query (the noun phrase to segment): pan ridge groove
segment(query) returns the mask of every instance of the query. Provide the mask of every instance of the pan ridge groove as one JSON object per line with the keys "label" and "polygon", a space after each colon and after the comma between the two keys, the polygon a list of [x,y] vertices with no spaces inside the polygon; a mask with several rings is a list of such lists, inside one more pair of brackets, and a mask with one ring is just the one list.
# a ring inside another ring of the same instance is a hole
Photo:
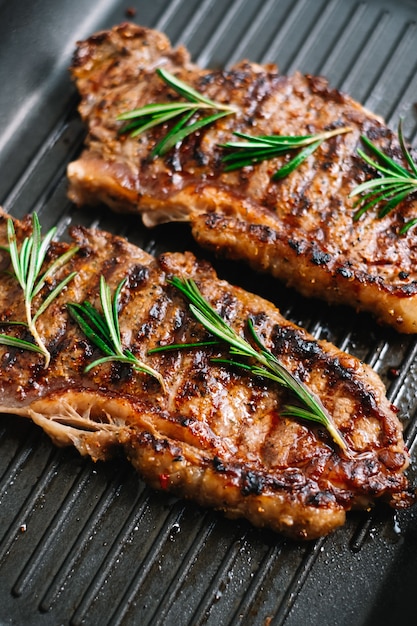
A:
{"label": "pan ridge groove", "polygon": [[246,541],[247,532],[240,533],[236,532],[235,539],[230,545],[224,556],[220,565],[215,575],[212,579],[208,588],[197,607],[192,616],[192,623],[196,626],[204,624],[222,593],[221,587],[226,584],[225,581],[232,568],[242,544]]}
{"label": "pan ridge groove", "polygon": [[[64,144],[65,156],[57,162],[55,159],[53,162],[53,168],[60,171],[62,177],[62,166],[80,150],[85,132],[79,120],[75,118],[74,113],[78,100],[77,96],[74,92],[71,96],[68,108],[68,112],[55,123],[50,129],[41,146],[34,152],[7,195],[2,200],[2,205],[5,210],[13,210],[14,216],[22,209],[17,199],[22,193],[22,189],[30,184],[31,179],[38,174],[37,170],[41,170],[44,162],[50,159],[51,155],[55,155],[57,145],[61,142]],[[79,126],[79,132],[77,137],[72,127],[75,125]],[[45,181],[45,187],[49,189],[50,180]]]}
{"label": "pan ridge groove", "polygon": [[61,460],[62,451],[51,451],[51,460],[47,463],[31,493],[25,499],[14,516],[10,524],[8,531],[4,536],[0,543],[0,563],[6,557],[18,535],[18,532],[23,520],[27,524],[37,504],[41,499],[44,492],[57,473]]}
{"label": "pan ridge groove", "polygon": [[[355,32],[365,16],[366,8],[366,4],[363,2],[356,2],[354,3],[350,3],[350,12],[342,23],[338,23],[337,39],[335,37],[331,50],[331,52],[324,61],[321,70],[324,76],[328,76],[332,70],[337,59],[343,56],[343,51],[354,39]],[[346,5],[344,1],[342,5]]]}
{"label": "pan ridge groove", "polygon": [[216,518],[213,512],[209,511],[202,515],[196,530],[196,535],[186,552],[183,559],[175,573],[164,597],[164,604],[160,603],[150,617],[150,623],[154,624],[165,624],[166,616],[178,595],[180,588],[189,575],[191,568],[196,561],[204,546],[216,523]]}
{"label": "pan ridge groove", "polygon": [[[403,29],[399,29],[395,39],[385,51],[385,61],[381,70],[372,85],[370,92],[365,101],[365,105],[372,110],[381,110],[381,101],[384,97],[384,87],[388,81],[393,82],[393,77],[398,76],[399,68],[404,66],[404,61],[409,55],[407,52],[411,42],[415,43],[416,24],[412,22],[404,24]],[[394,101],[390,112],[385,112],[381,111],[386,119],[389,119],[395,109],[396,104]],[[403,87],[405,89],[406,82]]]}
{"label": "pan ridge groove", "polygon": [[[188,20],[185,27],[182,29],[180,37],[180,43],[187,46],[189,43],[189,41],[198,29],[204,17],[209,13],[213,6],[213,0],[202,0],[197,6],[193,13]],[[212,35],[208,35],[208,41],[210,41]],[[230,9],[226,9],[226,16],[229,10]]]}
{"label": "pan ridge groove", "polygon": [[402,385],[403,386],[406,375],[412,363],[416,361],[417,355],[417,340],[414,340],[410,345],[404,356],[399,368],[395,377],[392,381],[389,387],[388,392],[388,398],[394,403],[401,390]]}
{"label": "pan ridge groove", "polygon": [[[140,588],[151,569],[159,559],[163,559],[163,550],[168,541],[172,539],[173,528],[177,525],[179,526],[184,511],[184,507],[182,503],[176,503],[172,509],[168,513],[155,538],[149,547],[140,565],[133,574],[131,583],[127,585],[124,593],[111,615],[109,622],[112,626],[123,623],[125,617],[135,599]],[[154,592],[159,596],[158,590]]]}
{"label": "pan ridge groove", "polygon": [[211,34],[206,44],[196,56],[196,61],[198,65],[204,67],[210,64],[210,60],[217,46],[221,45],[222,38],[227,36],[228,29],[232,27],[234,22],[237,18],[242,7],[245,3],[246,0],[234,0],[229,3],[227,8],[221,17],[220,21],[216,24],[216,28]]}
{"label": "pan ridge groove", "polygon": [[245,617],[248,616],[256,601],[256,597],[259,593],[261,588],[265,583],[274,562],[277,559],[282,548],[282,544],[277,543],[277,544],[270,547],[265,554],[258,569],[254,575],[252,580],[242,595],[241,601],[232,617],[231,622],[234,626],[242,623]]}
{"label": "pan ridge groove", "polygon": [[84,466],[80,471],[79,475],[74,477],[74,482],[70,486],[66,495],[62,502],[60,507],[50,520],[49,525],[45,528],[44,532],[15,581],[13,588],[13,592],[15,596],[21,596],[30,584],[36,584],[36,575],[39,575],[40,563],[43,555],[47,554],[52,543],[56,542],[57,535],[61,533],[67,517],[80,493],[86,486],[91,479],[91,470],[88,466]]}
{"label": "pan ridge groove", "polygon": [[3,499],[11,485],[13,485],[18,475],[22,470],[29,457],[33,454],[33,450],[36,446],[42,437],[41,433],[38,429],[34,429],[32,433],[29,441],[22,442],[21,446],[19,448],[15,453],[6,467],[0,479],[0,506],[3,500]]}
{"label": "pan ridge groove", "polygon": [[140,494],[137,500],[132,506],[131,511],[121,529],[115,535],[110,548],[99,569],[84,592],[71,618],[71,626],[81,626],[84,622],[88,613],[101,590],[115,563],[119,562],[126,544],[134,532],[135,527],[139,526],[140,521],[144,514],[145,509],[148,505],[150,494],[146,487]]}
{"label": "pan ridge groove", "polygon": [[[389,15],[387,11],[383,11],[381,15],[371,15],[373,22],[371,26],[359,41],[355,40],[355,55],[352,61],[351,66],[347,74],[344,78],[339,88],[348,93],[354,94],[353,84],[357,83],[363,69],[363,64],[366,63],[366,59],[372,56],[372,49],[380,40],[386,30],[389,19]],[[368,91],[359,95],[355,95],[359,100],[365,104],[367,96],[371,89],[369,85],[372,79],[367,81]],[[364,14],[364,20],[366,20],[366,14],[369,10],[368,6]]]}
{"label": "pan ridge groove", "polygon": [[81,529],[72,542],[51,583],[40,600],[39,607],[41,611],[45,612],[49,611],[57,600],[61,592],[70,576],[70,572],[75,570],[75,564],[77,560],[83,552],[91,537],[95,532],[101,521],[113,502],[117,499],[120,486],[123,482],[128,472],[127,468],[121,468],[107,485],[91,512],[85,520]]}
{"label": "pan ridge groove", "polygon": [[[296,2],[291,3],[290,8],[286,17],[280,26],[272,41],[269,44],[262,54],[261,58],[261,62],[272,62],[278,57],[278,52],[282,46],[284,38],[289,38],[290,32],[296,22],[300,17],[303,11],[312,3],[307,0],[296,0]],[[316,11],[316,15],[319,15],[321,8],[326,0],[320,0],[320,4],[319,2],[314,3]]]}
{"label": "pan ridge groove", "polygon": [[258,36],[258,32],[262,29],[264,22],[271,17],[271,14],[276,6],[276,0],[265,0],[261,5],[258,11],[256,11],[250,23],[232,52],[226,65],[229,67],[240,61],[245,56],[248,45],[249,42]]}
{"label": "pan ridge groove", "polygon": [[306,553],[290,582],[279,604],[275,609],[273,622],[274,626],[283,626],[286,619],[298,597],[307,578],[310,573],[317,558],[324,547],[327,537],[322,537],[312,542],[306,550]]}
{"label": "pan ridge groove", "polygon": [[170,0],[166,7],[163,8],[160,15],[152,26],[154,28],[165,32],[167,30],[169,22],[174,15],[177,11],[180,5],[182,5],[184,0]]}
{"label": "pan ridge groove", "polygon": [[298,70],[298,68],[304,64],[306,55],[311,54],[311,49],[317,44],[317,40],[325,34],[326,30],[328,30],[328,22],[336,17],[335,12],[340,10],[340,3],[336,0],[331,1],[333,2],[327,2],[314,21],[312,26],[303,41],[302,45],[295,53],[286,69],[286,73],[291,74]]}

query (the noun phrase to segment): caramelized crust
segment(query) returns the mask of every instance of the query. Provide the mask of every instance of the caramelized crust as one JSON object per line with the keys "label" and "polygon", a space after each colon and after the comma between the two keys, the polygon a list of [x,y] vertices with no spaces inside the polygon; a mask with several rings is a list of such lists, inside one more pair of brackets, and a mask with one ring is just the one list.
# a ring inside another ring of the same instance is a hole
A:
{"label": "caramelized crust", "polygon": [[[397,137],[382,121],[348,96],[330,87],[324,78],[297,74],[288,77],[280,75],[274,66],[243,62],[229,70],[202,70],[192,64],[184,47],[174,50],[165,36],[155,31],[131,24],[123,24],[78,43],[71,70],[81,97],[80,112],[88,127],[85,152],[68,167],[69,197],[78,205],[104,203],[114,210],[139,213],[147,226],[174,220],[189,220],[198,243],[233,258],[243,259],[259,270],[267,271],[308,296],[320,297],[332,303],[348,303],[356,309],[369,311],[377,320],[405,333],[417,333],[417,234],[413,229],[401,237],[398,230],[416,213],[416,201],[410,198],[383,219],[376,219],[377,207],[358,221],[354,221],[355,209],[349,195],[353,189],[371,175],[368,166],[356,155],[362,133],[391,156],[404,164]],[[178,97],[155,73],[156,67],[163,67],[215,101],[236,105],[238,112],[190,136],[165,157],[150,161],[149,153],[168,128],[156,128],[134,139],[118,133],[122,123],[115,120],[119,114],[152,102],[163,102]],[[303,164],[284,180],[273,182],[271,176],[287,157],[280,157],[230,173],[225,172],[222,163],[223,150],[219,145],[231,139],[234,130],[256,135],[268,134],[299,135],[319,132],[348,125],[353,131],[329,139]]]}
{"label": "caramelized crust", "polygon": [[[409,461],[396,411],[387,400],[381,380],[369,367],[325,341],[317,341],[305,331],[286,320],[272,304],[218,279],[212,267],[189,254],[164,254],[157,260],[121,238],[103,232],[74,227],[71,236],[81,248],[55,280],[74,270],[76,277],[38,320],[38,329],[51,353],[51,366],[45,371],[41,356],[1,345],[0,411],[29,417],[46,431],[58,445],[75,445],[81,454],[104,460],[120,449],[149,484],[225,512],[229,516],[244,516],[255,525],[268,527],[292,537],[310,539],[327,533],[344,523],[346,511],[354,507],[367,508],[380,499],[395,507],[409,506],[414,499],[404,473]],[[323,428],[283,416],[282,409],[289,399],[282,387],[211,360],[226,355],[221,346],[172,351],[147,355],[150,347],[207,339],[207,333],[191,315],[181,294],[166,282],[171,275],[194,278],[206,298],[237,331],[243,333],[249,315],[267,346],[318,395],[349,443],[352,455],[342,455]],[[102,274],[113,289],[126,276],[119,315],[122,343],[163,375],[167,392],[149,375],[134,373],[129,366],[113,363],[97,367],[86,374],[83,369],[102,354],[90,343],[67,313],[66,303],[88,300],[99,308],[99,281]],[[0,316],[5,332],[23,332],[19,326],[7,327],[7,321],[25,319],[21,291],[12,275],[1,273]],[[30,233],[30,219],[15,224],[18,242]],[[0,214],[0,245],[6,244],[6,215]],[[49,262],[70,244],[55,244],[49,257]],[[2,267],[7,269],[8,253],[1,252]],[[52,283],[38,296],[43,299]]]}

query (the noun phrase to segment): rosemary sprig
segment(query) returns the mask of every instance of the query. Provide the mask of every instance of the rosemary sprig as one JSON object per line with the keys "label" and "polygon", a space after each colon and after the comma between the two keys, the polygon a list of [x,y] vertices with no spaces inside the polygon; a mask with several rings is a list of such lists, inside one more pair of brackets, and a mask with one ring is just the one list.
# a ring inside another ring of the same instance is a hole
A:
{"label": "rosemary sprig", "polygon": [[[401,150],[410,169],[405,168],[383,152],[365,136],[360,137],[363,142],[376,159],[372,158],[362,150],[358,148],[358,154],[365,162],[376,170],[376,177],[359,185],[350,193],[350,197],[360,196],[353,206],[360,207],[353,216],[356,222],[364,213],[377,204],[381,204],[378,214],[379,219],[384,217],[404,200],[413,193],[417,192],[417,166],[405,144],[402,126],[402,120],[399,121],[398,134]],[[411,227],[417,223],[417,217],[406,223],[400,230],[400,234],[406,233]]]}
{"label": "rosemary sprig", "polygon": [[33,312],[33,300],[40,292],[47,282],[59,269],[65,265],[78,250],[76,246],[70,248],[60,256],[41,274],[40,273],[52,240],[56,231],[55,227],[51,228],[42,239],[41,228],[36,212],[32,217],[32,234],[24,239],[19,251],[14,226],[12,219],[8,219],[7,224],[8,248],[15,276],[21,287],[24,297],[26,322],[9,322],[13,324],[26,326],[36,343],[32,343],[6,334],[0,334],[0,344],[11,346],[43,354],[45,360],[44,367],[48,368],[50,361],[50,354],[36,328],[36,322],[41,315],[74,277],[77,272],[72,272],[59,283],[48,295],[35,312]]}
{"label": "rosemary sprig", "polygon": [[67,304],[69,312],[87,338],[101,350],[106,356],[98,359],[88,365],[84,371],[88,373],[91,369],[108,362],[114,362],[129,363],[136,372],[146,373],[157,379],[165,391],[165,385],[162,376],[155,370],[141,361],[128,349],[123,347],[121,339],[119,320],[119,302],[122,289],[126,282],[124,278],[117,286],[112,300],[110,288],[102,275],[100,281],[100,298],[102,313],[87,301],[81,304],[77,303]]}
{"label": "rosemary sprig", "polygon": [[[129,132],[130,136],[134,137],[156,126],[164,124],[175,118],[179,118],[177,122],[166,134],[162,140],[158,142],[149,155],[151,160],[168,152],[178,143],[182,142],[187,136],[225,116],[236,113],[235,109],[231,106],[215,102],[201,94],[190,86],[162,68],[158,68],[156,72],[176,93],[185,98],[187,102],[180,101],[149,104],[137,109],[119,115],[116,120],[129,122],[121,130],[121,132]],[[219,112],[198,119],[192,123],[189,123],[193,116],[202,112],[212,110]]]}
{"label": "rosemary sprig", "polygon": [[[190,309],[197,320],[213,335],[221,342],[227,344],[231,359],[213,359],[218,362],[230,364],[244,369],[256,376],[267,378],[288,389],[303,406],[289,405],[285,406],[282,414],[313,421],[324,425],[334,441],[344,452],[348,453],[348,445],[344,438],[337,428],[332,418],[326,410],[318,397],[312,392],[293,374],[286,367],[280,363],[273,353],[267,349],[256,333],[252,320],[248,318],[248,327],[254,346],[229,326],[202,295],[193,279],[181,279],[174,276],[168,282],[178,289],[188,299]],[[201,345],[212,345],[214,341],[210,340],[205,342],[188,344],[177,344],[154,348],[150,352],[159,352],[172,349],[193,347]],[[256,364],[246,362],[241,358],[254,360]]]}
{"label": "rosemary sprig", "polygon": [[333,130],[315,134],[295,136],[265,135],[257,137],[235,131],[234,135],[245,141],[231,141],[219,146],[231,151],[222,158],[225,165],[225,171],[231,171],[285,154],[295,150],[301,150],[289,162],[275,172],[271,179],[276,180],[284,178],[292,172],[325,141],[334,136],[350,132],[351,127],[342,127]]}

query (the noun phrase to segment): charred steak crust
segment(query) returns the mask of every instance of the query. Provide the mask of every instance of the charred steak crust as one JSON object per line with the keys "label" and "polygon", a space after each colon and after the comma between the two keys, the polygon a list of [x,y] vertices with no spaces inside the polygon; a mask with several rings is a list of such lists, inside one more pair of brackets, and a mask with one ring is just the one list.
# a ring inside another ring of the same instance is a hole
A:
{"label": "charred steak crust", "polygon": [[[346,510],[369,507],[378,499],[398,508],[411,505],[414,497],[404,472],[409,461],[396,411],[388,401],[381,380],[369,367],[326,341],[319,341],[284,318],[271,303],[218,279],[211,266],[189,254],[165,254],[156,259],[116,235],[75,226],[70,233],[81,249],[55,279],[75,270],[78,274],[39,319],[39,331],[51,353],[51,367],[45,370],[39,355],[1,345],[1,411],[29,417],[46,431],[58,445],[75,445],[81,454],[104,460],[121,449],[148,484],[223,511],[230,517],[243,516],[259,527],[268,527],[297,539],[310,539],[327,533],[344,523]],[[191,315],[183,297],[166,279],[174,275],[194,278],[204,295],[236,330],[243,332],[244,322],[250,314],[267,346],[319,396],[352,448],[352,458],[341,455],[322,428],[281,415],[281,408],[289,400],[283,388],[211,360],[212,356],[226,356],[220,347],[208,347],[146,355],[149,349],[158,345],[206,339],[207,333]],[[100,275],[104,275],[113,290],[126,275],[119,316],[122,339],[132,351],[163,374],[168,393],[151,377],[134,373],[130,367],[114,363],[100,366],[85,374],[84,367],[100,354],[67,314],[66,303],[88,300],[97,307]],[[5,273],[1,274],[0,313],[2,322],[22,319],[25,312],[16,279]],[[31,231],[30,219],[15,223],[18,242]],[[6,215],[0,214],[0,244],[6,244]],[[68,244],[56,243],[48,260],[61,253]],[[8,253],[0,252],[2,265],[7,267]]]}
{"label": "charred steak crust", "polygon": [[[350,192],[370,175],[369,167],[356,154],[363,133],[389,155],[405,165],[397,137],[382,121],[348,96],[330,87],[324,78],[297,74],[282,77],[272,65],[257,65],[245,61],[227,70],[202,70],[192,64],[185,48],[172,49],[167,38],[157,31],[126,23],[78,43],[71,70],[81,97],[79,110],[89,129],[83,155],[68,166],[69,196],[77,205],[105,203],[115,210],[141,213],[146,226],[173,220],[190,220],[195,238],[203,245],[236,259],[244,259],[257,269],[271,273],[308,296],[319,296],[332,303],[348,303],[356,309],[369,311],[379,320],[405,333],[417,333],[417,231],[413,228],[404,236],[397,235],[400,227],[416,214],[417,204],[411,197],[382,219],[376,219],[377,206],[357,221]],[[236,105],[238,112],[188,137],[165,157],[150,161],[148,155],[167,129],[158,127],[136,138],[118,134],[122,123],[116,121],[117,115],[150,102],[164,102],[177,96],[155,73],[156,67],[163,67],[215,101]],[[271,176],[286,158],[280,157],[230,173],[225,172],[221,160],[223,152],[219,145],[231,139],[234,130],[256,135],[269,134],[299,135],[318,132],[343,126],[351,126],[352,132],[328,140],[294,172],[281,181],[272,181]]]}

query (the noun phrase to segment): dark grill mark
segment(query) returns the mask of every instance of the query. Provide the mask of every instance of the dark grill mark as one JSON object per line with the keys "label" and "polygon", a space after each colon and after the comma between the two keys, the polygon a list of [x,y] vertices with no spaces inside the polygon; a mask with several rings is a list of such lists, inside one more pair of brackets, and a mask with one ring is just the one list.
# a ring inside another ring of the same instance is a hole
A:
{"label": "dark grill mark", "polygon": [[149,278],[149,267],[142,265],[135,265],[131,268],[130,268],[127,276],[128,280],[127,285],[130,290],[135,290],[141,287],[145,286]]}
{"label": "dark grill mark", "polygon": [[275,241],[276,235],[273,229],[267,226],[259,224],[249,224],[249,233],[263,243],[271,243]]}
{"label": "dark grill mark", "polygon": [[112,383],[117,384],[115,383],[126,382],[132,379],[134,372],[133,368],[130,364],[124,363],[116,363],[118,362],[112,364],[110,379]]}
{"label": "dark grill mark", "polygon": [[314,250],[312,254],[311,260],[314,265],[326,265],[331,260],[331,256],[327,253],[325,253],[319,250]]}
{"label": "dark grill mark", "polygon": [[414,281],[406,285],[402,285],[400,289],[403,294],[408,296],[413,295],[417,293],[417,282],[415,281]]}
{"label": "dark grill mark", "polygon": [[216,472],[222,473],[226,472],[226,468],[224,464],[219,457],[215,456],[213,459],[212,463],[214,468]]}
{"label": "dark grill mark", "polygon": [[153,320],[157,321],[161,321],[164,317],[165,311],[165,307],[162,302],[158,299],[151,307],[149,311],[149,315]]}
{"label": "dark grill mark", "polygon": [[301,255],[303,253],[305,246],[304,242],[297,241],[295,240],[289,239],[288,242],[289,246],[295,251],[297,255]]}
{"label": "dark grill mark", "polygon": [[319,508],[324,508],[335,503],[336,499],[334,495],[328,491],[320,491],[310,496],[306,499],[306,503],[312,506],[315,506]]}
{"label": "dark grill mark", "polygon": [[337,268],[337,273],[341,275],[343,277],[348,279],[352,277],[353,276],[353,272],[349,269],[345,267],[341,267],[343,268]]}
{"label": "dark grill mark", "polygon": [[290,327],[284,327],[276,325],[272,329],[271,338],[273,342],[274,350],[277,354],[281,354],[292,355],[298,360],[308,361],[310,367],[314,364],[324,361],[324,355],[319,345],[313,341],[304,339],[297,331]]}
{"label": "dark grill mark", "polygon": [[253,471],[249,471],[244,473],[242,479],[241,493],[245,496],[253,494],[256,495],[261,495],[264,485],[264,481],[263,477]]}

